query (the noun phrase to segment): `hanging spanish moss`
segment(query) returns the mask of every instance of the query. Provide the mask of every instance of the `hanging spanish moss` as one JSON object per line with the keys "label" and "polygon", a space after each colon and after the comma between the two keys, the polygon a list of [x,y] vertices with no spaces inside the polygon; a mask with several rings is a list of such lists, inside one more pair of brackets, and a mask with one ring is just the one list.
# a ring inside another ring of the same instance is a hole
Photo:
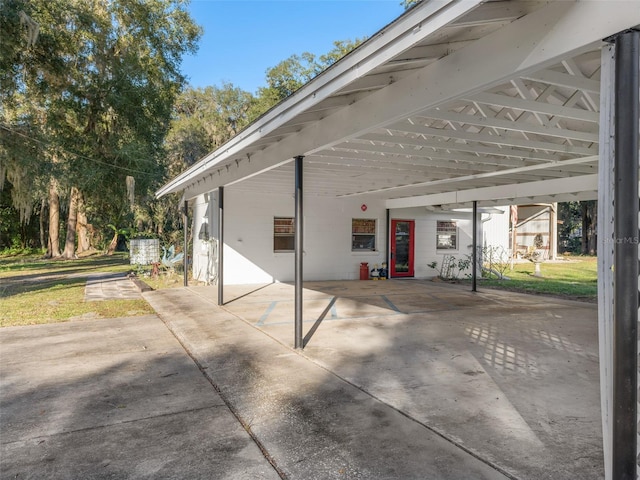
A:
{"label": "hanging spanish moss", "polygon": [[6,179],[12,184],[11,194],[13,206],[19,212],[20,222],[24,224],[28,224],[32,215],[34,204],[32,193],[32,184],[29,180],[29,175],[24,171],[20,169],[5,169],[1,172],[2,180]]}
{"label": "hanging spanish moss", "polygon": [[3,189],[7,173],[7,168],[4,163],[3,161],[1,164],[0,162],[0,191],[4,190]]}

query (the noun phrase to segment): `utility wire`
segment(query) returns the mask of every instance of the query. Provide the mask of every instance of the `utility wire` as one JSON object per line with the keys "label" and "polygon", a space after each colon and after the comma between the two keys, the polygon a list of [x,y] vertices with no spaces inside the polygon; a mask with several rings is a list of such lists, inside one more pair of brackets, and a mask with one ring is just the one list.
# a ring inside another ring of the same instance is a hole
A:
{"label": "utility wire", "polygon": [[[144,175],[152,176],[152,173],[130,168],[112,164],[91,158],[84,155],[73,152],[68,150],[61,147],[56,147],[65,153],[87,160],[91,162],[107,166],[113,168],[122,170],[128,172],[136,173]],[[50,143],[31,137],[21,132],[13,130],[9,128],[4,125],[0,125],[0,128],[4,129],[4,130],[16,135],[21,136],[33,142],[39,143],[47,147],[51,146]]]}

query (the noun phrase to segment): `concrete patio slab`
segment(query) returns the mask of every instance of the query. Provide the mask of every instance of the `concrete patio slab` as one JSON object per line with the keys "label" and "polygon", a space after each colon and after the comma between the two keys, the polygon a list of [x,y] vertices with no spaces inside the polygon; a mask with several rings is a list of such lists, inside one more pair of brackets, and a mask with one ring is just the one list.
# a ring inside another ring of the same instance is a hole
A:
{"label": "concrete patio slab", "polygon": [[[473,293],[466,287],[428,281],[407,280],[357,282],[305,282],[304,329],[307,339],[304,356],[337,376],[471,452],[514,478],[525,479],[600,479],[603,474],[601,431],[596,306],[592,304],[491,290]],[[293,344],[293,286],[284,284],[265,285],[249,295],[239,295],[232,285],[224,290],[231,300],[223,307],[290,348]],[[191,287],[209,301],[215,301],[215,292],[209,287]]]}
{"label": "concrete patio slab", "polygon": [[[305,479],[363,478],[370,479],[507,479],[497,468],[480,460],[423,425],[318,365],[230,313],[216,307],[190,289],[172,289],[146,293],[146,298],[195,359],[239,417],[247,424],[286,478]],[[250,295],[245,297],[250,304]]]}

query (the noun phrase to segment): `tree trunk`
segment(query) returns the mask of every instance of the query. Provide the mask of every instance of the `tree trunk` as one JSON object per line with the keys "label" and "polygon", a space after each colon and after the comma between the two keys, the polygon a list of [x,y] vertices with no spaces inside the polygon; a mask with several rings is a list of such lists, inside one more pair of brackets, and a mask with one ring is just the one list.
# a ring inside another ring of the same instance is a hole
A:
{"label": "tree trunk", "polygon": [[59,221],[60,211],[59,198],[57,188],[57,181],[52,178],[49,187],[49,227],[48,244],[46,257],[51,258],[60,257],[59,234]]}
{"label": "tree trunk", "polygon": [[41,208],[39,218],[39,223],[40,245],[42,250],[47,249],[47,244],[45,230],[45,220],[44,218],[46,206],[46,200],[44,197],[41,202]]}
{"label": "tree trunk", "polygon": [[582,232],[581,253],[584,255],[594,255],[596,252],[596,230],[597,220],[596,216],[597,208],[597,203],[594,201],[581,201],[582,223]]}
{"label": "tree trunk", "polygon": [[90,250],[91,246],[90,242],[90,238],[88,234],[88,230],[86,212],[83,193],[79,192],[78,197],[77,229],[78,240],[78,244],[76,253],[80,254]]}
{"label": "tree trunk", "polygon": [[582,222],[581,253],[582,255],[586,255],[588,250],[588,238],[589,222],[587,204],[586,202],[581,202],[581,216]]}
{"label": "tree trunk", "polygon": [[588,239],[588,250],[590,255],[595,255],[597,252],[597,201],[589,201],[590,219],[590,227]]}
{"label": "tree trunk", "polygon": [[20,227],[20,234],[21,248],[24,250],[26,248],[27,240],[27,235],[26,224],[25,222],[21,222]]}
{"label": "tree trunk", "polygon": [[117,230],[115,230],[114,235],[108,247],[107,251],[107,255],[113,255],[117,246],[118,242],[119,234]]}
{"label": "tree trunk", "polygon": [[76,257],[75,254],[76,232],[77,226],[78,200],[78,189],[72,186],[69,201],[69,206],[65,244],[65,248],[62,257],[66,259],[71,259]]}

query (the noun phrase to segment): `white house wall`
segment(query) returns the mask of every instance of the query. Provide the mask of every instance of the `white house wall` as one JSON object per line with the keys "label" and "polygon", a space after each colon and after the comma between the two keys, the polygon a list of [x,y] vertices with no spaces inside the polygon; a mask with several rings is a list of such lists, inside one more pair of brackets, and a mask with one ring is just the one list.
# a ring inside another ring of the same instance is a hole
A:
{"label": "white house wall", "polygon": [[[472,213],[460,212],[431,212],[422,207],[412,208],[390,209],[390,219],[415,220],[414,257],[415,278],[429,278],[437,275],[437,271],[427,265],[435,261],[441,267],[445,255],[453,255],[458,258],[466,259],[472,252]],[[443,221],[456,221],[458,229],[458,250],[436,250],[436,229],[438,220]]]}
{"label": "white house wall", "polygon": [[[304,197],[304,280],[358,280],[360,263],[367,262],[370,268],[385,261],[387,248],[386,209],[381,201],[364,201],[356,198],[337,199],[324,197]],[[273,217],[294,217],[294,200],[291,194],[260,193],[227,187],[225,191],[224,227],[224,283],[228,285],[239,284],[256,284],[294,281],[294,252],[273,252]],[[472,230],[471,214],[464,212],[430,212],[421,207],[390,210],[390,219],[415,220],[415,253],[414,262],[416,278],[431,278],[438,272],[428,266],[432,261],[442,265],[444,255],[451,254],[463,259],[471,254]],[[196,197],[193,206],[193,277],[200,281],[210,283],[216,282],[217,214],[217,192]],[[351,251],[351,222],[353,218],[375,219],[377,250],[372,252]],[[456,221],[458,228],[458,249],[451,251],[436,251],[436,224],[437,220]]]}
{"label": "white house wall", "polygon": [[[355,199],[336,199],[321,197],[304,197],[304,279],[312,280],[357,279],[360,263],[379,264],[383,262],[386,254],[386,211],[381,202],[368,202],[366,212],[362,210],[363,202]],[[227,187],[225,191],[224,207],[224,283],[228,285],[294,281],[294,252],[273,252],[273,217],[294,217],[294,200],[291,194],[262,193]],[[194,277],[201,281],[207,281],[206,266],[210,258],[212,243],[199,239],[197,233],[207,218],[210,226],[209,232],[213,239],[217,239],[217,198],[214,194],[197,197],[194,206]],[[377,250],[373,252],[351,252],[351,222],[352,218],[376,219]],[[209,275],[210,281],[216,275]]]}
{"label": "white house wall", "polygon": [[[549,241],[550,219],[549,206],[545,205],[529,205],[518,207],[518,212],[519,222],[523,222],[520,226],[519,224],[516,232],[518,249],[529,248],[535,248],[535,239],[536,235],[541,235],[543,244],[543,248],[549,248]],[[523,221],[531,217],[531,220],[524,222]]]}
{"label": "white house wall", "polygon": [[484,247],[498,247],[510,252],[511,248],[509,240],[510,216],[510,205],[495,207],[505,213],[499,214],[494,213],[490,214],[484,214],[482,228],[483,228],[482,245]]}

